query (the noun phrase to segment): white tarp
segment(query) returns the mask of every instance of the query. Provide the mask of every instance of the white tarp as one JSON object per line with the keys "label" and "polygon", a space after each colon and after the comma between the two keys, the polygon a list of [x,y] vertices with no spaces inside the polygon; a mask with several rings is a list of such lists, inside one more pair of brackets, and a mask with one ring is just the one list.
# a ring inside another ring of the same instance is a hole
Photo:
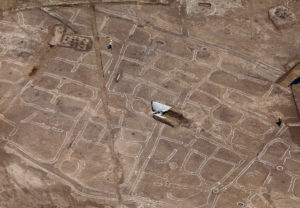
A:
{"label": "white tarp", "polygon": [[152,101],[151,104],[152,104],[152,108],[153,114],[159,114],[161,115],[171,109],[171,107],[167,105],[162,104],[157,102]]}

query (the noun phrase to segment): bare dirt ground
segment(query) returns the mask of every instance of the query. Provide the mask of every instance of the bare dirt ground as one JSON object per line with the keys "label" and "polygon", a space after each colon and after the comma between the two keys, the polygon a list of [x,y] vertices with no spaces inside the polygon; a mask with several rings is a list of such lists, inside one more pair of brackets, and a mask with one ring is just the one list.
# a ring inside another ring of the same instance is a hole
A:
{"label": "bare dirt ground", "polygon": [[[100,207],[155,208],[232,208],[236,207],[259,208],[298,208],[300,203],[300,152],[299,119],[294,97],[290,89],[275,84],[276,80],[286,72],[284,65],[300,53],[300,1],[294,0],[206,0],[176,0],[113,1],[61,0],[27,1],[2,1],[0,20],[0,208],[73,208],[77,207],[92,208]],[[48,44],[54,33],[54,25],[63,25],[70,36],[75,35],[93,40],[92,49],[82,52],[71,47],[52,46]],[[186,123],[173,128],[152,118],[151,107],[152,100],[172,106],[184,116]],[[269,9],[282,4],[296,17],[287,27],[278,28],[269,17]],[[278,116],[283,116],[283,123],[279,128],[276,123]],[[111,38],[114,42],[112,51],[106,48]],[[300,94],[299,87],[294,91]]]}

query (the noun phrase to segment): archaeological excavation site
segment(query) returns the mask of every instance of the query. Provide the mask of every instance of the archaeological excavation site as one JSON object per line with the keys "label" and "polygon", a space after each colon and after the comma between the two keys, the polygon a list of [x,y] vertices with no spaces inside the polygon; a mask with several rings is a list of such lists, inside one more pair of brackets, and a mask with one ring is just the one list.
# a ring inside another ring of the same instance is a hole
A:
{"label": "archaeological excavation site", "polygon": [[0,208],[300,208],[300,0],[0,0]]}

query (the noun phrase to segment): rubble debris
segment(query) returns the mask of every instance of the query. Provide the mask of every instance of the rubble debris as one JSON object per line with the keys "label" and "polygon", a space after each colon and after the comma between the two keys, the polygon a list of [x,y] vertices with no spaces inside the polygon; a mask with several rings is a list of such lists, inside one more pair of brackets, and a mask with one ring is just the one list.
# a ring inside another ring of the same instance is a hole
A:
{"label": "rubble debris", "polygon": [[213,194],[217,194],[221,191],[217,188],[213,188],[212,191]]}
{"label": "rubble debris", "polygon": [[246,206],[245,205],[245,203],[243,202],[237,202],[237,206],[242,207]]}
{"label": "rubble debris", "polygon": [[50,41],[49,44],[50,46],[54,46],[59,44],[63,36],[65,31],[65,27],[62,25],[55,25],[54,28],[54,32],[53,36]]}
{"label": "rubble debris", "polygon": [[284,167],[282,166],[276,166],[276,170],[279,171],[283,171],[284,169]]}
{"label": "rubble debris", "polygon": [[55,25],[54,28],[54,34],[52,38],[49,43],[49,44],[52,48],[54,46],[69,47],[78,50],[85,51],[90,50],[92,46],[92,41],[90,37],[87,37],[74,34],[66,30],[68,29],[63,25]]}
{"label": "rubble debris", "polygon": [[175,108],[168,105],[162,104],[158,102],[152,101],[151,102],[152,110],[152,114],[153,118],[172,127],[176,127],[181,125],[186,126],[188,126],[189,125],[189,121],[177,110]]}
{"label": "rubble debris", "polygon": [[269,16],[273,23],[278,29],[282,29],[287,28],[294,24],[296,21],[296,17],[294,13],[293,13],[287,8],[281,5],[271,8],[269,11]]}
{"label": "rubble debris", "polygon": [[69,46],[76,49],[81,50],[87,51],[88,50],[91,48],[91,42],[92,42],[90,38],[74,35],[65,35],[62,40],[61,43],[62,46],[66,46],[67,47]]}

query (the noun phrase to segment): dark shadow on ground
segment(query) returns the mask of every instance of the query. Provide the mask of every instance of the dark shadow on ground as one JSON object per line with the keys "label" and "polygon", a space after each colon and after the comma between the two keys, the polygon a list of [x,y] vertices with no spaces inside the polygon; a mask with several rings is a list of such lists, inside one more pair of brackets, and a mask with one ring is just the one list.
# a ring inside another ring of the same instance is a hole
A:
{"label": "dark shadow on ground", "polygon": [[299,77],[289,84],[289,86],[296,84],[299,84],[300,82],[300,75]]}
{"label": "dark shadow on ground", "polygon": [[[289,86],[290,86],[293,94],[294,102],[295,100],[295,105],[297,109],[298,114],[298,118],[300,119],[300,115],[299,111],[300,107],[300,77],[299,77],[292,82],[291,82]],[[289,130],[293,141],[295,143],[299,146],[300,146],[300,125],[295,125],[297,126],[292,125],[294,126],[289,126]],[[298,122],[299,124],[299,119]]]}

